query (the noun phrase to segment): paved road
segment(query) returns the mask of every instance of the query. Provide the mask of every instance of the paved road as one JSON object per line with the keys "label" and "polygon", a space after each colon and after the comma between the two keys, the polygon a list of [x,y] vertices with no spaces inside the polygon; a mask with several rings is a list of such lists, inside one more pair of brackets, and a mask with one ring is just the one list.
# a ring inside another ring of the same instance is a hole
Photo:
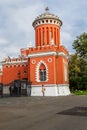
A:
{"label": "paved road", "polygon": [[[17,97],[7,98],[0,98],[0,130],[87,130],[87,96],[64,96],[62,97],[23,97],[15,98]],[[81,107],[85,108],[84,110],[80,110],[73,112],[72,109],[74,108],[78,108]],[[70,110],[71,114],[70,115],[69,111],[67,115],[67,110]],[[64,113],[63,111],[65,111],[65,115]]]}

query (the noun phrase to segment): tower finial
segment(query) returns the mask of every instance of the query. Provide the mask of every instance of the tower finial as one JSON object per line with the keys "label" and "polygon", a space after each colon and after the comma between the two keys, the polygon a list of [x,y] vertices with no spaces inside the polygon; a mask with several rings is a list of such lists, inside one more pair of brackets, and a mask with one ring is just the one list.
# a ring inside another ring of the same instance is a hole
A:
{"label": "tower finial", "polygon": [[45,11],[48,12],[49,10],[48,6],[47,8],[46,6]]}

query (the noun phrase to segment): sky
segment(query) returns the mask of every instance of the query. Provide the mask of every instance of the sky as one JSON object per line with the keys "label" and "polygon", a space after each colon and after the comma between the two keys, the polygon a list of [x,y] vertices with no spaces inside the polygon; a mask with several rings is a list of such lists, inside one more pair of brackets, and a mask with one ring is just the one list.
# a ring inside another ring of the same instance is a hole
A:
{"label": "sky", "polygon": [[67,48],[70,53],[74,53],[74,51],[72,45],[73,42],[76,38],[78,36],[84,32],[86,32],[87,34],[87,0],[0,0],[0,62],[4,57],[8,56],[13,57],[18,57],[16,56],[20,55],[20,50],[21,48],[25,48],[31,44],[31,42],[33,47],[35,44],[34,28],[32,27],[32,23],[37,16],[45,12],[45,8],[48,6],[50,10],[48,11],[56,15],[62,20],[63,24],[61,28],[61,43]]}

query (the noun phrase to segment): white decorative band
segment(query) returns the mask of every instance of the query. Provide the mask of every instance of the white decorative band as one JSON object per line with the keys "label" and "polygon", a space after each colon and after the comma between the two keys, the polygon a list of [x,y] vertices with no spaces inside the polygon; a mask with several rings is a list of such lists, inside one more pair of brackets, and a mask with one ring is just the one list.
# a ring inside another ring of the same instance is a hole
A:
{"label": "white decorative band", "polygon": [[51,24],[56,25],[60,27],[62,24],[62,22],[57,18],[52,18],[50,19],[49,15],[48,17],[43,19],[35,20],[32,25],[34,26],[32,27],[36,27],[43,24]]}
{"label": "white decorative band", "polygon": [[31,58],[32,57],[36,57],[47,56],[56,55],[56,52],[53,51],[49,52],[43,52],[30,54],[27,56]]}
{"label": "white decorative band", "polygon": [[68,56],[63,52],[58,52],[58,56],[64,56],[67,60],[68,58]]}
{"label": "white decorative band", "polygon": [[29,61],[27,60],[24,60],[20,61],[12,61],[8,62],[8,61],[0,63],[4,65],[5,64],[16,64],[23,63],[27,63]]}

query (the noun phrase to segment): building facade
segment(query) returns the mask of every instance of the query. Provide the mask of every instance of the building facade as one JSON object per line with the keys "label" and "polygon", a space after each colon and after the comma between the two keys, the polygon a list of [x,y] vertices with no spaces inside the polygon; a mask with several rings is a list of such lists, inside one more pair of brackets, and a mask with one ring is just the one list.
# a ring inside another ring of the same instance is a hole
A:
{"label": "building facade", "polygon": [[[68,67],[68,56],[69,54],[67,50],[60,42],[60,30],[62,25],[62,21],[55,15],[49,12],[48,8],[46,8],[45,13],[42,14],[37,17],[36,18],[32,24],[34,28],[35,32],[35,47],[23,48],[21,50],[21,55],[17,58],[12,58],[8,57],[3,61],[2,62],[2,71],[0,74],[0,82],[4,84],[3,85],[4,92],[5,94],[8,90],[9,92],[9,84],[10,84],[16,80],[25,81],[27,81],[26,89],[27,88],[29,87],[30,95],[33,96],[52,96],[69,95],[70,93],[69,86]],[[22,82],[22,87],[25,82]]]}

